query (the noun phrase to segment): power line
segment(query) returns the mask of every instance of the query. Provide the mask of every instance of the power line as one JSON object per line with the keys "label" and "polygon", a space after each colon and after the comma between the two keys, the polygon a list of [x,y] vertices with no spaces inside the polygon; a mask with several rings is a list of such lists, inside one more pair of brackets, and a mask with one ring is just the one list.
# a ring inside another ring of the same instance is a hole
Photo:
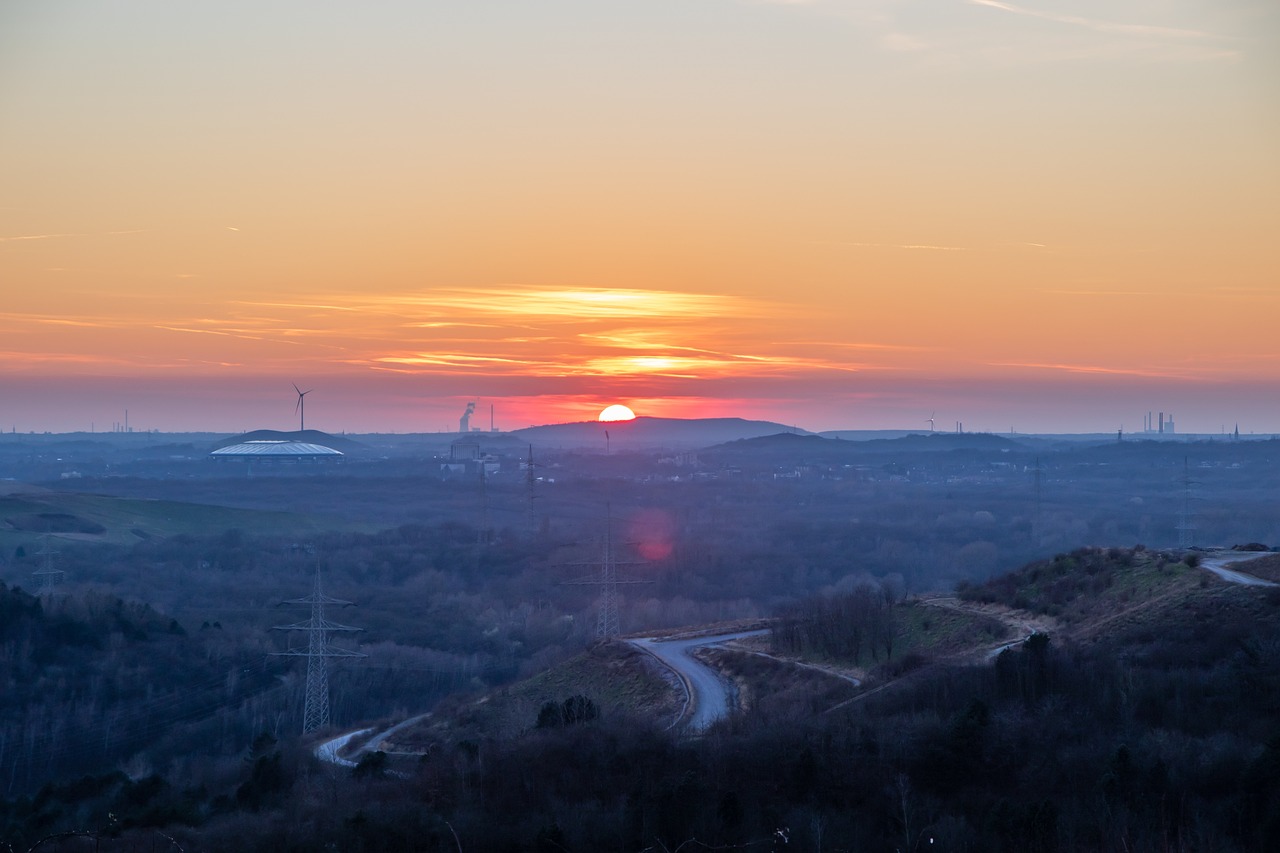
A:
{"label": "power line", "polygon": [[535,465],[533,457],[533,445],[529,443],[525,477],[526,495],[527,524],[529,535],[535,537],[538,533],[536,502],[536,482]]}
{"label": "power line", "polygon": [[308,643],[306,649],[292,648],[275,656],[307,657],[307,676],[303,732],[305,734],[327,727],[329,723],[329,707],[328,658],[363,658],[367,655],[330,645],[329,635],[333,633],[355,633],[364,629],[328,621],[324,615],[325,605],[348,606],[353,603],[323,595],[320,572],[317,568],[312,595],[306,597],[285,601],[283,604],[309,605],[312,611],[308,621],[273,627],[274,630],[307,632]]}
{"label": "power line", "polygon": [[36,555],[42,557],[41,569],[32,573],[37,582],[37,597],[52,596],[56,588],[63,578],[65,573],[53,567],[53,559],[59,552],[52,549],[50,542],[51,536],[46,532],[41,538],[41,548]]}
{"label": "power line", "polygon": [[1042,471],[1039,457],[1036,456],[1034,474],[1034,494],[1033,541],[1035,546],[1039,547],[1043,535],[1042,524]]}
{"label": "power line", "polygon": [[1196,483],[1190,478],[1189,465],[1189,457],[1184,456],[1184,473],[1182,478],[1183,492],[1182,508],[1179,514],[1178,533],[1178,548],[1187,549],[1193,547],[1196,528],[1192,511],[1192,486]]}
{"label": "power line", "polygon": [[620,634],[620,620],[618,606],[619,595],[617,587],[622,584],[645,584],[653,582],[643,580],[619,579],[617,573],[617,565],[634,565],[638,563],[618,563],[614,553],[612,531],[613,518],[611,510],[611,505],[607,505],[607,517],[603,553],[600,563],[600,572],[598,576],[589,576],[575,580],[564,582],[564,585],[592,585],[601,587],[601,592],[595,636],[599,639],[609,639]]}

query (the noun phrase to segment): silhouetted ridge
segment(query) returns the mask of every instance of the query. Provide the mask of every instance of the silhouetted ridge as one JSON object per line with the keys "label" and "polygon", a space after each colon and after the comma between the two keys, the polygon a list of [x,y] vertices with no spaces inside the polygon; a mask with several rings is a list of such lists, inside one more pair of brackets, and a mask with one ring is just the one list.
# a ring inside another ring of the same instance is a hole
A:
{"label": "silhouetted ridge", "polygon": [[661,448],[699,448],[736,440],[788,432],[790,428],[779,423],[730,418],[683,419],[647,417],[639,417],[630,421],[602,422],[594,421],[529,427],[512,433],[537,445],[556,447],[587,447],[605,450],[607,445],[613,450],[627,450]]}

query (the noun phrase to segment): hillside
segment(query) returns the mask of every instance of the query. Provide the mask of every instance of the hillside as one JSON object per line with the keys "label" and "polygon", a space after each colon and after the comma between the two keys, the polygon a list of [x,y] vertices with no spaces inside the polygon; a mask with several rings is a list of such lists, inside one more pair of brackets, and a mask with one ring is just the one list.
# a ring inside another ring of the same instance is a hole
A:
{"label": "hillside", "polygon": [[10,791],[34,790],[41,782],[67,775],[111,771],[139,752],[148,755],[143,764],[166,761],[175,754],[197,754],[217,744],[208,740],[208,725],[229,731],[250,725],[251,716],[238,716],[239,705],[276,686],[276,677],[259,665],[246,668],[246,657],[216,659],[205,636],[191,636],[180,623],[149,608],[96,592],[40,598],[0,584],[0,755]]}
{"label": "hillside", "polygon": [[[673,850],[693,838],[706,847],[751,848],[785,836],[789,849],[908,849],[1016,851],[1269,851],[1280,819],[1280,590],[1227,584],[1174,554],[1135,549],[1079,549],[944,597],[896,601],[893,586],[861,584],[836,595],[795,602],[778,619],[805,660],[863,671],[864,684],[787,661],[787,648],[719,651],[711,656],[742,685],[744,710],[699,739],[682,738],[668,730],[671,690],[627,647],[604,644],[506,688],[456,697],[438,708],[428,725],[388,746],[423,754],[391,763],[375,754],[351,770],[318,766],[301,754],[261,739],[223,786],[232,796],[178,791],[161,777],[151,786],[187,810],[133,821],[119,830],[122,849],[162,839],[148,825],[187,849],[314,849],[325,843],[360,850]],[[24,839],[144,795],[118,776],[43,792],[37,801],[61,809],[36,813],[12,801],[4,806],[10,837]],[[864,619],[863,647],[851,647],[848,630]]]}
{"label": "hillside", "polygon": [[570,449],[579,447],[606,452],[606,431],[608,448],[612,451],[631,451],[651,449],[695,449],[746,438],[801,431],[778,423],[731,418],[686,419],[638,417],[631,421],[603,423],[587,422],[539,426],[516,430],[512,434],[538,448]]}
{"label": "hillside", "polygon": [[[961,591],[961,598],[903,602],[890,608],[897,644],[892,657],[910,663],[896,668],[884,652],[860,689],[766,653],[718,649],[704,656],[738,682],[746,712],[722,727],[718,739],[692,755],[677,745],[660,748],[663,767],[695,767],[706,783],[684,787],[670,772],[644,783],[621,767],[654,765],[642,758],[656,749],[643,730],[629,736],[603,721],[541,741],[520,737],[490,752],[486,796],[502,796],[519,760],[536,764],[553,755],[562,779],[603,763],[615,770],[575,796],[573,784],[556,785],[557,795],[576,805],[562,809],[535,795],[553,814],[570,850],[605,843],[581,811],[591,801],[634,803],[637,815],[670,845],[690,836],[725,845],[769,837],[769,827],[791,815],[791,843],[827,842],[879,850],[931,840],[936,849],[1049,850],[1264,849],[1280,820],[1280,740],[1274,716],[1280,705],[1280,592],[1230,585],[1170,554],[1136,549],[1079,549]],[[483,843],[513,836],[472,824],[464,836]],[[1058,633],[1037,633],[1023,642],[1012,631],[1053,625]],[[803,608],[786,618],[830,618]],[[1007,651],[991,650],[1004,633]],[[815,816],[797,829],[796,814]],[[819,654],[829,665],[840,656]]]}
{"label": "hillside", "polygon": [[622,642],[594,644],[587,650],[535,676],[478,696],[467,694],[446,701],[421,725],[408,729],[382,748],[389,752],[425,753],[435,745],[478,739],[518,737],[539,727],[539,714],[548,703],[560,705],[579,697],[588,701],[601,716],[624,718],[641,716],[658,721],[673,721],[680,712],[680,698],[671,677],[655,665],[651,657]]}

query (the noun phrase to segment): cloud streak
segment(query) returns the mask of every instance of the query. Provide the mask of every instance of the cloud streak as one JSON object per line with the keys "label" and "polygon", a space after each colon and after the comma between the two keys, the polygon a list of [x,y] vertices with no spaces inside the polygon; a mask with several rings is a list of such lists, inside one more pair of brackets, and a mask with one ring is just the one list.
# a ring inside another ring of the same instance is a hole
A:
{"label": "cloud streak", "polygon": [[79,235],[64,233],[54,233],[52,234],[18,235],[14,236],[0,237],[0,243],[18,242],[25,241],[36,241],[77,236]]}
{"label": "cloud streak", "polygon": [[1118,23],[1073,15],[1065,15],[1031,9],[995,0],[968,0],[969,4],[1000,10],[1011,14],[1080,27],[1107,34],[1179,39],[1206,39],[1223,37],[1202,31],[1155,25]]}
{"label": "cloud streak", "polygon": [[1193,377],[1187,372],[1139,368],[1120,368],[1092,365],[1026,362],[987,362],[990,367],[1009,367],[1063,372],[1090,375],[1173,379],[1188,379]]}

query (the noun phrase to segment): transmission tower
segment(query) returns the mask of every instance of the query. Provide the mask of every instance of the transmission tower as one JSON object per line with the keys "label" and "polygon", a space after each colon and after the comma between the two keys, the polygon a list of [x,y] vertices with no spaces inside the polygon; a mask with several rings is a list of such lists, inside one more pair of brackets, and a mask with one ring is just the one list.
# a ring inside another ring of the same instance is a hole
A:
{"label": "transmission tower", "polygon": [[1034,473],[1034,497],[1035,501],[1033,523],[1033,541],[1035,546],[1039,547],[1042,535],[1042,521],[1041,517],[1042,497],[1042,471],[1039,457],[1036,457]]}
{"label": "transmission tower", "polygon": [[317,569],[312,594],[307,597],[285,601],[284,604],[309,605],[312,612],[308,621],[273,627],[274,630],[307,632],[307,648],[291,648],[274,656],[307,657],[307,675],[303,732],[305,734],[327,727],[329,723],[329,692],[327,658],[365,658],[364,654],[332,646],[328,640],[331,633],[355,633],[363,629],[331,622],[324,617],[324,606],[348,606],[353,603],[323,595],[320,573]]}
{"label": "transmission tower", "polygon": [[609,506],[607,518],[603,552],[599,574],[565,582],[564,585],[586,585],[601,586],[601,591],[595,636],[599,639],[609,639],[620,635],[620,621],[618,609],[618,585],[633,585],[652,583],[652,581],[624,579],[619,579],[616,568],[620,565],[637,565],[633,562],[619,563],[616,559],[613,546],[611,505]]}
{"label": "transmission tower", "polygon": [[1187,549],[1193,547],[1196,528],[1191,506],[1193,481],[1190,476],[1189,469],[1189,457],[1184,457],[1184,473],[1182,478],[1183,492],[1182,508],[1179,515],[1178,534],[1178,548]]}
{"label": "transmission tower", "polygon": [[528,448],[528,458],[526,464],[526,474],[525,478],[527,519],[528,528],[530,536],[537,536],[538,532],[536,505],[536,478],[532,443]]}
{"label": "transmission tower", "polygon": [[41,568],[32,574],[37,582],[36,596],[40,597],[51,596],[64,576],[64,572],[53,567],[53,559],[59,552],[52,549],[50,534],[44,534],[41,538],[41,547],[37,554],[41,559]]}

